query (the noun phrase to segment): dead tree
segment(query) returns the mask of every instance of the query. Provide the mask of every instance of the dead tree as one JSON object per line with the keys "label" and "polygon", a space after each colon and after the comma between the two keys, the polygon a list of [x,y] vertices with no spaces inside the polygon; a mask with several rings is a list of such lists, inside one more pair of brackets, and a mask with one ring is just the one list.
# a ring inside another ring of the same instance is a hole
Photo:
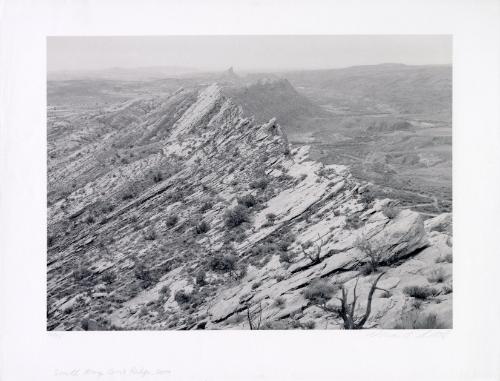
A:
{"label": "dead tree", "polygon": [[261,324],[262,320],[262,304],[260,301],[258,311],[251,311],[251,307],[250,304],[247,304],[247,319],[249,324],[250,330],[256,330],[260,329]]}
{"label": "dead tree", "polygon": [[341,305],[333,311],[338,314],[343,320],[345,330],[346,329],[361,329],[369,317],[371,312],[371,305],[374,292],[377,288],[377,284],[380,279],[386,272],[382,272],[375,280],[372,285],[369,292],[365,312],[363,316],[359,318],[355,316],[355,312],[357,301],[357,296],[356,291],[359,278],[356,278],[356,282],[353,291],[353,299],[351,303],[348,303],[348,293],[342,284],[341,288],[342,297],[336,299],[340,299]]}
{"label": "dead tree", "polygon": [[381,247],[375,247],[365,236],[361,236],[356,242],[355,246],[365,254],[369,264],[372,272],[376,271],[381,261],[382,261],[384,249]]}
{"label": "dead tree", "polygon": [[321,238],[318,233],[318,236],[319,239],[317,244],[314,244],[314,249],[308,252],[306,250],[307,248],[303,245],[305,244],[301,244],[301,248],[304,255],[310,259],[312,263],[316,264],[320,262],[320,257],[322,248],[324,244],[323,240]]}

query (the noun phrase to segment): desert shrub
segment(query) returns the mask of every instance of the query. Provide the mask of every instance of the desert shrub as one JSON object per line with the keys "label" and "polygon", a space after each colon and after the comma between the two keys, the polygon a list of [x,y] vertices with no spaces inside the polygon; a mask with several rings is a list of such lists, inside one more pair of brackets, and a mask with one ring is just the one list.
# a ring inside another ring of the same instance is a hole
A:
{"label": "desert shrub", "polygon": [[304,323],[303,324],[304,328],[307,329],[314,329],[316,324],[315,323],[313,320],[309,320],[311,321],[308,321]]}
{"label": "desert shrub", "polygon": [[180,305],[185,305],[190,303],[192,298],[192,294],[189,294],[184,291],[184,290],[180,290],[176,292],[174,296],[174,300]]}
{"label": "desert shrub", "polygon": [[251,194],[246,194],[236,199],[237,200],[238,204],[242,205],[248,208],[255,206],[257,203],[257,199]]}
{"label": "desert shrub", "polygon": [[423,303],[422,300],[418,299],[414,299],[412,303],[412,305],[415,309],[420,310],[420,307],[421,309]]}
{"label": "desert shrub", "polygon": [[435,262],[438,263],[444,263],[444,262],[448,263],[452,263],[453,261],[453,259],[452,254],[447,254],[447,255],[436,258]]}
{"label": "desert shrub", "polygon": [[385,206],[384,208],[383,206],[382,213],[389,219],[393,219],[398,215],[399,211],[397,208],[389,206]]}
{"label": "desert shrub", "polygon": [[317,305],[324,306],[331,298],[336,290],[336,288],[332,285],[323,280],[317,280],[309,285],[304,291],[304,297],[312,303]]}
{"label": "desert shrub", "polygon": [[157,234],[154,228],[150,227],[149,228],[145,230],[143,234],[144,238],[144,239],[149,240],[154,240],[157,238]]}
{"label": "desert shrub", "polygon": [[134,275],[137,279],[141,281],[141,285],[144,289],[148,287],[154,282],[154,278],[149,268],[146,267],[144,263],[138,262],[137,261],[134,267]]}
{"label": "desert shrub", "polygon": [[94,216],[90,214],[90,215],[87,216],[85,220],[86,223],[88,224],[92,224],[96,221],[95,220]]}
{"label": "desert shrub", "polygon": [[178,221],[178,216],[176,215],[169,215],[168,217],[167,215],[166,222],[165,220],[167,226],[170,227],[172,227],[176,225]]}
{"label": "desert shrub", "polygon": [[433,288],[425,286],[408,286],[403,289],[404,294],[417,299],[425,300],[430,297],[435,296],[438,294],[437,290]]}
{"label": "desert shrub", "polygon": [[442,329],[446,326],[441,322],[439,320],[436,314],[432,313],[424,315],[418,312],[408,312],[403,314],[399,322],[395,325],[394,329]]}
{"label": "desert shrub", "polygon": [[109,284],[113,283],[116,279],[116,273],[111,271],[108,271],[103,274],[102,273],[101,279],[104,283]]}
{"label": "desert shrub", "polygon": [[313,245],[311,241],[305,241],[307,242],[301,244],[301,250],[305,257],[309,258],[309,260],[313,263],[320,263],[321,261],[321,256],[322,248],[325,243],[323,239],[321,238],[319,234],[318,235],[318,239]]}
{"label": "desert shrub", "polygon": [[230,228],[233,228],[238,226],[245,222],[249,222],[249,216],[247,208],[241,205],[236,205],[235,207],[226,211],[224,215],[225,225]]}
{"label": "desert shrub", "polygon": [[195,230],[197,234],[203,234],[209,231],[210,229],[210,225],[205,221],[201,221],[200,223],[196,225]]}
{"label": "desert shrub", "polygon": [[280,254],[279,258],[280,262],[286,263],[290,264],[293,263],[295,256],[296,258],[296,253],[287,251],[281,251]]}
{"label": "desert shrub", "polygon": [[286,277],[282,274],[279,274],[275,276],[275,280],[278,282],[280,282],[284,280],[285,278]]}
{"label": "desert shrub", "polygon": [[240,264],[240,265],[236,267],[236,271],[233,274],[235,279],[239,280],[243,278],[247,275],[248,269],[248,268],[247,264]]}
{"label": "desert shrub", "polygon": [[121,199],[125,201],[130,200],[134,198],[141,192],[141,188],[139,184],[137,183],[129,183],[121,192]]}
{"label": "desert shrub", "polygon": [[256,281],[258,282],[254,282],[251,287],[252,289],[253,290],[254,290],[261,286],[262,282],[260,281]]}
{"label": "desert shrub", "polygon": [[301,245],[303,249],[307,249],[311,247],[312,245],[313,247],[313,242],[310,240],[305,241],[302,245]]}
{"label": "desert shrub", "polygon": [[211,209],[212,208],[214,203],[213,202],[211,199],[208,199],[204,201],[199,210],[202,214],[203,213]]}
{"label": "desert shrub", "polygon": [[277,253],[279,250],[278,246],[274,243],[272,242],[263,242],[251,248],[251,255],[253,256],[260,257],[268,255]]}
{"label": "desert shrub", "polygon": [[244,229],[240,226],[240,227],[235,228],[226,232],[225,238],[224,242],[227,243],[234,241],[238,242],[242,242],[245,238],[246,237]]}
{"label": "desert shrub", "polygon": [[[364,274],[367,275],[372,272],[376,271],[381,263],[383,254],[383,250],[381,247],[377,247],[368,240],[365,236],[361,236],[356,240],[355,245],[361,252],[365,255],[368,262],[365,265]],[[371,271],[365,268],[367,266],[371,267]]]}
{"label": "desert shrub", "polygon": [[442,283],[448,277],[442,268],[438,268],[431,271],[431,272],[427,278],[428,281],[432,283]]}
{"label": "desert shrub", "polygon": [[367,205],[371,204],[375,199],[375,198],[372,192],[368,191],[365,191],[361,196],[360,198],[363,203]]}
{"label": "desert shrub", "polygon": [[449,294],[453,292],[453,289],[451,285],[447,285],[443,286],[443,292],[445,295]]}
{"label": "desert shrub", "polygon": [[84,265],[79,265],[78,268],[73,271],[73,278],[77,281],[81,281],[93,275],[93,273],[88,267]]}
{"label": "desert shrub", "polygon": [[439,320],[436,314],[432,313],[425,315],[417,320],[415,324],[414,329],[440,329],[445,328],[444,326]]}
{"label": "desert shrub", "polygon": [[295,237],[292,233],[288,233],[284,235],[277,241],[277,243],[279,250],[283,251],[287,251],[289,247],[295,241]]}
{"label": "desert shrub", "polygon": [[275,299],[273,305],[276,307],[280,308],[284,308],[286,303],[286,299],[280,296]]}
{"label": "desert shrub", "polygon": [[380,296],[382,298],[390,298],[392,295],[390,291],[386,290],[384,290]]}
{"label": "desert shrub", "polygon": [[159,171],[157,171],[152,174],[152,179],[154,183],[158,183],[162,181],[163,179],[163,174]]}
{"label": "desert shrub", "polygon": [[237,257],[232,254],[223,254],[225,255],[218,254],[209,259],[209,266],[210,270],[218,272],[233,272],[236,268]]}
{"label": "desert shrub", "polygon": [[206,285],[206,275],[205,271],[201,270],[196,274],[196,283],[198,286],[202,286]]}
{"label": "desert shrub", "polygon": [[281,320],[277,320],[279,321],[268,321],[263,324],[262,325],[259,329],[266,330],[288,330],[289,328],[286,322]]}
{"label": "desert shrub", "polygon": [[368,263],[364,263],[360,268],[360,273],[364,276],[371,275],[369,274],[373,273],[373,267]]}
{"label": "desert shrub", "polygon": [[267,178],[263,177],[253,181],[249,184],[252,189],[259,189],[264,190],[267,186],[269,182],[269,181]]}
{"label": "desert shrub", "polygon": [[358,229],[361,224],[361,220],[360,220],[358,215],[356,214],[346,217],[346,227],[349,229]]}
{"label": "desert shrub", "polygon": [[277,216],[273,213],[268,213],[267,215],[266,213],[266,218],[269,223],[272,224],[273,224]]}
{"label": "desert shrub", "polygon": [[149,314],[148,308],[145,306],[143,306],[140,311],[139,313],[139,317],[143,317]]}
{"label": "desert shrub", "polygon": [[159,291],[160,295],[164,298],[168,298],[170,296],[171,292],[170,287],[166,285],[164,285]]}

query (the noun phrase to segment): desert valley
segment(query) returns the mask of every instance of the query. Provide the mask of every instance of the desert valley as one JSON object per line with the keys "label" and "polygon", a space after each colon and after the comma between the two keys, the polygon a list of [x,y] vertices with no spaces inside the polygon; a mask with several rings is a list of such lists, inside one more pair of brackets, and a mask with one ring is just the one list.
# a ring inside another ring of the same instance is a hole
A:
{"label": "desert valley", "polygon": [[452,131],[451,108],[452,68],[446,65],[423,65],[383,64],[340,69],[242,73],[231,68],[223,72],[197,72],[169,75],[154,70],[116,71],[114,76],[89,73],[73,78],[49,74],[47,86],[48,201],[47,240],[47,326],[49,330],[275,329],[452,328]]}

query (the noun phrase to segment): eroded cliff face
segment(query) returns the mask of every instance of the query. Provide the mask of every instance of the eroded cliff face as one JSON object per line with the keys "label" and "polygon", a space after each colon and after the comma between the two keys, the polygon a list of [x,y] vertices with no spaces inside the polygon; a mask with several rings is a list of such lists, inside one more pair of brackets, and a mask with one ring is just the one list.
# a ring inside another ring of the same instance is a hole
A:
{"label": "eroded cliff face", "polygon": [[[374,294],[365,328],[409,327],[407,321],[434,313],[443,327],[451,327],[452,296],[451,277],[451,215],[444,215],[425,221],[415,211],[399,209],[396,201],[371,199],[369,185],[358,183],[344,166],[326,166],[308,159],[308,146],[291,147],[274,119],[261,125],[244,116],[240,107],[227,97],[216,84],[199,90],[180,90],[173,94],[139,99],[93,113],[49,115],[48,234],[48,329],[157,329],[342,328],[342,319],[333,311],[339,303],[340,290],[335,288],[323,307],[306,295],[305,290],[320,279],[330,284],[342,285],[351,299],[355,285],[358,299],[354,315],[365,313],[368,293],[376,277],[383,273]],[[432,290],[432,295],[422,298],[412,296],[408,289],[412,285]],[[376,269],[369,268],[368,249],[377,252]]]}

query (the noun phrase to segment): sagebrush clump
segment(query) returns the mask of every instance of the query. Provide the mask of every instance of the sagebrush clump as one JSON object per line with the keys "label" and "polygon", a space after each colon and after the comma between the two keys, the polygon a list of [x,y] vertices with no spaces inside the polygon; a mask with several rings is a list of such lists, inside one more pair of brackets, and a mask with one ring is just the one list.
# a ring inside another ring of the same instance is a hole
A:
{"label": "sagebrush clump", "polygon": [[245,222],[249,222],[249,216],[248,209],[242,205],[238,204],[233,208],[226,211],[224,215],[225,225],[229,228],[234,228],[240,225]]}
{"label": "sagebrush clump", "polygon": [[231,272],[236,269],[237,257],[232,254],[226,254],[222,255],[220,254],[212,257],[209,261],[209,267],[212,271],[225,273],[226,272]]}
{"label": "sagebrush clump", "polygon": [[418,299],[425,300],[438,294],[437,290],[431,287],[425,286],[408,286],[403,289],[404,294]]}

